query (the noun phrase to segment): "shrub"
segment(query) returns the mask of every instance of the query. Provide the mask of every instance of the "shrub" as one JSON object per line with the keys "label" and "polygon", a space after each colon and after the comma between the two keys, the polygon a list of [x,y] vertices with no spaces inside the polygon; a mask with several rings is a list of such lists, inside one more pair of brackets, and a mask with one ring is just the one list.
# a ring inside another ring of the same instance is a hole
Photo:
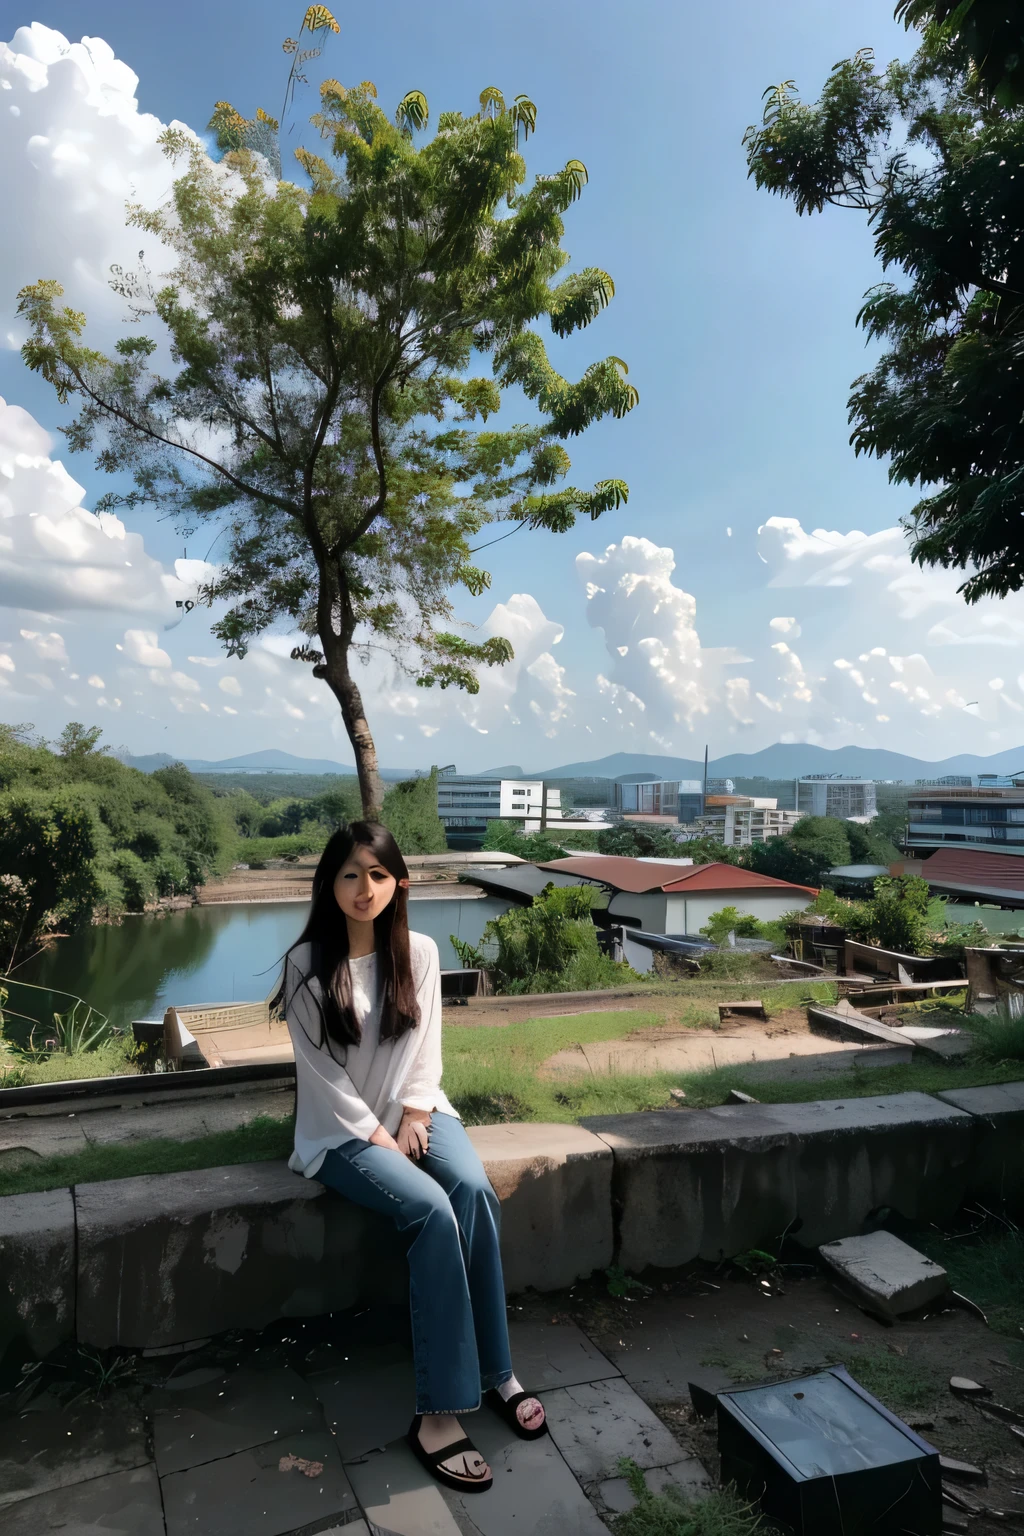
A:
{"label": "shrub", "polygon": [[629,966],[612,960],[600,952],[591,913],[599,894],[590,886],[556,887],[550,883],[529,907],[515,907],[487,924],[480,944],[476,949],[453,938],[452,943],[464,965],[481,965],[491,969],[499,991],[510,994],[561,991],[591,990],[638,978]]}
{"label": "shrub", "polygon": [[125,908],[131,912],[142,912],[155,893],[156,886],[152,871],[137,854],[128,849],[119,849],[107,858],[107,866],[118,881],[122,890]]}
{"label": "shrub", "polygon": [[397,783],[385,794],[381,811],[381,819],[395,837],[402,854],[426,854],[444,852],[447,847],[445,829],[437,813],[437,770],[435,766],[428,776]]}
{"label": "shrub", "polygon": [[191,889],[187,865],[182,858],[174,854],[163,854],[152,862],[151,873],[157,895],[163,897],[186,893]]}
{"label": "shrub", "polygon": [[1024,1015],[1012,1016],[1007,1008],[1003,1007],[991,1015],[972,1015],[966,1021],[966,1026],[972,1034],[976,1048],[981,1056],[990,1061],[1024,1061]]}
{"label": "shrub", "polygon": [[273,838],[256,837],[247,839],[236,844],[236,854],[239,861],[247,863],[253,868],[262,868],[270,860],[321,852],[330,833],[322,824],[307,823],[301,833]]}

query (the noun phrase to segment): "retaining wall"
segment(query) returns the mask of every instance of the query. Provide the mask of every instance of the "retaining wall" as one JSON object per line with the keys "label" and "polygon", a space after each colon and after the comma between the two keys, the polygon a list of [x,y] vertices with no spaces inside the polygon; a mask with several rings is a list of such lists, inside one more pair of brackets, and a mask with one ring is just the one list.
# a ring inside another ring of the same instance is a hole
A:
{"label": "retaining wall", "polygon": [[[1024,1083],[988,1088],[787,1105],[742,1105],[589,1118],[580,1126],[527,1124],[482,1127],[469,1130],[502,1203],[502,1249],[508,1290],[556,1290],[615,1261],[630,1270],[730,1257],[748,1248],[770,1246],[786,1229],[809,1247],[859,1232],[891,1211],[914,1221],[951,1216],[965,1198],[1004,1204],[1024,1196]],[[160,1347],[293,1316],[308,1316],[406,1295],[407,1276],[401,1243],[391,1223],[292,1173],[280,1162],[260,1163],[79,1185],[73,1189],[0,1198],[0,1353],[16,1338],[42,1356],[70,1338],[90,1347]]]}

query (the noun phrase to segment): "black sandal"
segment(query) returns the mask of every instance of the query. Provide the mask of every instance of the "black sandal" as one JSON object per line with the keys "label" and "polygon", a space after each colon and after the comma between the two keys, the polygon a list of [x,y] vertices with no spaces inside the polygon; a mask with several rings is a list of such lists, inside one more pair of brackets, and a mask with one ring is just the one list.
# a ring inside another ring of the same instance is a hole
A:
{"label": "black sandal", "polygon": [[493,1476],[484,1478],[455,1474],[440,1464],[460,1453],[469,1452],[480,1454],[468,1437],[464,1437],[435,1452],[428,1452],[418,1438],[423,1416],[418,1414],[413,1420],[407,1435],[407,1442],[417,1458],[430,1474],[446,1486],[460,1492],[482,1492],[492,1488]]}
{"label": "black sandal", "polygon": [[539,1400],[534,1393],[524,1391],[514,1394],[506,1401],[495,1388],[486,1392],[486,1400],[505,1422],[522,1440],[533,1440],[539,1438],[548,1432],[546,1417],[539,1427],[528,1429],[521,1422],[516,1411],[519,1405],[527,1399]]}

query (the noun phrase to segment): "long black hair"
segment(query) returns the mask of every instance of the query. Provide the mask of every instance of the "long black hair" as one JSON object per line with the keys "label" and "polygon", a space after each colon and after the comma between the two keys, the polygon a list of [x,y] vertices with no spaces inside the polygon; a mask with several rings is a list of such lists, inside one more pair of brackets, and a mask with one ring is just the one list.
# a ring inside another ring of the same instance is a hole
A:
{"label": "long black hair", "polygon": [[[298,984],[307,986],[320,1015],[321,1035],[313,1044],[344,1047],[359,1043],[362,1029],[353,1009],[347,921],[334,896],[334,885],[339,872],[357,847],[365,847],[399,883],[389,904],[373,921],[381,1003],[380,1040],[398,1039],[419,1022],[419,1012],[411,966],[408,920],[407,865],[390,831],[381,824],[357,821],[339,828],[326,843],[313,878],[311,908],[305,927],[286,953],[286,959],[300,945],[311,945],[311,963]],[[270,1006],[286,1004],[284,979]],[[314,989],[308,985],[314,979],[320,984]]]}

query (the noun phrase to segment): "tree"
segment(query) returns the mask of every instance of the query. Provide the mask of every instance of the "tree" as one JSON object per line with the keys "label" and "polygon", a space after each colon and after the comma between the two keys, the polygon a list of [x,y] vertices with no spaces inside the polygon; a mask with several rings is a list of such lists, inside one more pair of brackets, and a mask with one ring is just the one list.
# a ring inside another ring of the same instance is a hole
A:
{"label": "tree", "polygon": [[[129,223],[159,238],[177,264],[134,310],[142,325],[107,357],[85,343],[85,316],[60,305],[60,283],[46,279],[22,290],[19,310],[31,328],[23,359],[81,408],[65,434],[73,450],[95,450],[102,469],[132,473],[136,489],[103,505],[151,503],[180,523],[212,519],[225,529],[223,564],[200,596],[233,604],[212,627],[231,655],[243,656],[252,637],[282,619],[317,642],[293,650],[333,690],[355,755],[365,815],[377,815],[383,797],[376,752],[352,661],[380,647],[398,656],[420,685],[479,690],[477,669],[511,659],[508,640],[471,641],[449,629],[453,585],[479,595],[491,579],[473,560],[475,535],[496,516],[525,528],[562,532],[627,500],[625,482],[607,478],[588,491],[560,485],[571,465],[563,442],[608,415],[625,416],[639,398],[618,357],[592,363],[574,383],[555,371],[535,322],[545,320],[560,339],[590,324],[615,295],[611,276],[590,266],[554,282],[565,261],[563,216],[588,182],[578,159],[527,186],[521,145],[537,122],[533,103],[486,89],[477,114],[442,113],[433,139],[415,146],[429,113],[421,92],[407,93],[390,120],[369,81],[351,90],[327,80],[313,121],[332,158],[296,150],[305,184],[267,179],[267,162],[247,144],[273,145],[276,123],[264,112],[251,122],[221,102],[211,124],[225,153],[218,165],[185,129],[167,129],[162,144],[177,173],[169,203],[156,211],[130,206]],[[486,428],[508,388],[530,401],[529,424]],[[153,358],[167,341],[174,368],[162,374]],[[491,377],[471,375],[479,357],[489,357]],[[145,274],[126,286],[146,289]]]}
{"label": "tree", "polygon": [[874,897],[871,903],[871,941],[884,948],[908,954],[921,953],[926,941],[930,895],[928,881],[918,876],[880,877],[874,881]]}
{"label": "tree", "polygon": [[889,458],[892,482],[938,488],[919,500],[906,521],[915,562],[970,572],[959,589],[968,602],[1024,588],[1024,243],[1024,199],[1019,178],[1024,161],[1024,12],[1000,0],[901,0],[896,15],[924,29],[921,47],[911,60],[877,72],[869,48],[834,66],[816,105],[801,103],[791,79],[769,90],[762,122],[745,134],[749,168],[758,185],[793,200],[799,214],[817,212],[827,204],[866,212],[880,263],[905,275],[905,283],[884,282],[867,293],[857,320],[870,337],[889,346],[874,368],[855,381],[848,405],[855,451]]}
{"label": "tree", "polygon": [[834,817],[805,816],[798,821],[788,835],[788,841],[791,848],[796,849],[827,862],[826,868],[849,864],[851,859],[851,847],[848,829],[849,823]]}
{"label": "tree", "polygon": [[437,770],[435,766],[429,775],[395,784],[384,797],[381,819],[393,834],[403,854],[425,854],[445,852],[447,847],[445,829],[437,813]]}
{"label": "tree", "polygon": [[88,916],[98,891],[93,862],[97,849],[94,819],[87,805],[71,792],[24,789],[0,795],[0,925],[0,967],[7,971],[18,953],[34,948],[42,936],[63,918],[75,921]]}
{"label": "tree", "polygon": [[820,886],[823,878],[832,867],[850,863],[850,847],[844,823],[835,818],[817,817],[803,817],[788,835],[771,839],[763,843],[755,842],[742,851],[741,864],[753,871],[797,884]]}

